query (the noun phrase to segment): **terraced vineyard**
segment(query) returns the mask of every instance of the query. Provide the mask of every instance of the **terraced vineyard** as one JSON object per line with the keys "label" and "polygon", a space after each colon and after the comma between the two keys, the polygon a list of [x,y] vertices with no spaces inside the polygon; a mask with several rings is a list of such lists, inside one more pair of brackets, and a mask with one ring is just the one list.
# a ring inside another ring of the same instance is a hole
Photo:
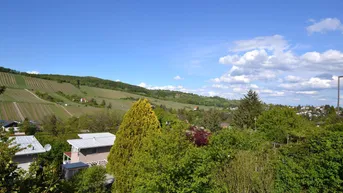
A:
{"label": "terraced vineyard", "polygon": [[[102,100],[105,100],[107,104],[110,102],[112,103],[113,109],[117,109],[126,110],[130,108],[131,106],[132,100],[118,100],[121,99],[131,97],[135,99],[141,98],[144,97],[139,95],[118,91],[106,89],[83,86],[80,88],[88,94],[86,95],[96,98],[98,103],[101,103]],[[163,105],[177,109],[187,108],[188,109],[193,109],[194,105],[187,104],[170,101],[168,101],[147,97],[149,100],[151,102],[158,105]],[[203,109],[207,109],[212,108],[207,106],[197,105],[198,107]]]}
{"label": "terraced vineyard", "polygon": [[67,83],[60,83],[53,81],[35,78],[24,76],[24,78],[27,88],[37,90],[48,92],[54,92],[61,91],[65,93],[74,94],[82,94],[79,89],[74,86],[74,85]]}
{"label": "terraced vineyard", "polygon": [[61,91],[65,93],[72,94],[82,94],[78,88],[77,88],[73,85],[69,83],[59,83],[55,81],[41,79],[25,76],[24,76],[17,74],[13,74],[0,72],[0,84],[9,88],[20,88],[24,89],[25,88],[29,89],[42,91],[47,92],[54,92]]}
{"label": "terraced vineyard", "polygon": [[45,103],[45,102],[36,97],[27,91],[23,89],[14,89],[8,88],[3,95],[0,95],[0,101],[13,102],[20,102],[37,103]]}
{"label": "terraced vineyard", "polygon": [[87,114],[96,112],[104,110],[103,108],[88,107],[83,107],[79,106],[81,107],[75,106],[69,106],[65,107],[70,113],[77,117],[83,114]]}
{"label": "terraced vineyard", "polygon": [[[19,74],[15,74],[0,72],[0,86],[3,85],[7,87],[5,92],[0,97],[0,119],[9,120],[20,120],[27,117],[31,120],[39,121],[43,120],[45,116],[53,114],[62,119],[72,116],[79,116],[85,113],[92,113],[104,110],[104,108],[99,108],[88,106],[81,104],[76,101],[71,101],[68,98],[55,93],[61,91],[67,95],[77,94],[88,99],[93,98],[97,100],[99,105],[104,99],[107,105],[111,103],[112,109],[125,111],[128,110],[136,99],[145,97],[137,94],[133,94],[121,91],[107,89],[84,86],[80,89],[69,83],[60,83],[56,81],[35,78]],[[194,105],[162,100],[148,97],[151,103],[158,105],[163,105],[177,109],[184,108],[193,109]],[[33,93],[38,90],[46,93],[56,99],[60,99],[64,102],[62,104],[68,104],[68,106],[62,106],[58,104],[41,99]],[[200,108],[205,109],[212,108],[205,106],[199,106]],[[14,101],[18,105],[14,106]]]}
{"label": "terraced vineyard", "polygon": [[17,75],[6,73],[0,72],[0,85],[7,86],[5,87],[19,88],[24,86],[26,85],[21,85],[17,83],[16,77],[19,76],[19,77],[21,76]]}
{"label": "terraced vineyard", "polygon": [[117,99],[130,97],[137,98],[141,98],[142,96],[125,92],[113,90],[98,88],[85,86],[81,86],[81,90],[85,91],[87,94],[88,95],[94,97],[100,97],[104,98]]}
{"label": "terraced vineyard", "polygon": [[43,120],[45,116],[49,115],[54,114],[58,117],[62,119],[69,117],[70,117],[61,107],[55,104],[46,104],[28,103],[17,103],[18,106],[23,116],[29,118],[30,120],[34,120],[39,121]]}
{"label": "terraced vineyard", "polygon": [[0,119],[5,120],[21,120],[21,119],[18,114],[14,106],[13,102],[0,102]]}

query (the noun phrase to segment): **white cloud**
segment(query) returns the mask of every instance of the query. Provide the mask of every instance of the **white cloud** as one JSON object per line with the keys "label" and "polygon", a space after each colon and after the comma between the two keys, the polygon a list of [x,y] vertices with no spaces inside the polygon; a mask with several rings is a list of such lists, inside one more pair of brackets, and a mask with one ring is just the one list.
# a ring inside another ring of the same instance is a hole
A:
{"label": "white cloud", "polygon": [[176,86],[171,85],[161,86],[155,86],[149,85],[143,82],[141,82],[138,86],[146,88],[152,90],[166,90],[179,91],[188,93],[189,92],[194,92],[197,90],[191,90],[187,89],[180,85]]}
{"label": "white cloud", "polygon": [[322,33],[330,31],[334,31],[338,30],[343,31],[343,26],[339,19],[335,18],[325,18],[318,22],[316,22],[313,20],[311,20],[315,22],[313,24],[307,27],[306,28],[307,32],[310,34],[318,32],[318,33]]}
{"label": "white cloud", "polygon": [[327,72],[336,72],[342,70],[343,66],[343,53],[337,50],[328,50],[322,53],[316,52],[308,52],[304,54],[300,57],[302,61],[302,67],[306,67],[310,70],[321,70]]}
{"label": "white cloud", "polygon": [[185,78],[182,78],[178,75],[173,78],[175,80],[183,80]]}
{"label": "white cloud", "polygon": [[289,75],[285,77],[285,80],[289,82],[298,82],[302,80],[302,78],[300,77],[295,76],[291,75]]}
{"label": "white cloud", "polygon": [[332,79],[322,79],[318,77],[313,77],[305,80],[305,79],[301,81],[292,83],[283,83],[279,85],[282,88],[292,90],[298,90],[317,89],[326,89],[335,88],[337,84],[337,76],[332,76]]}
{"label": "white cloud", "polygon": [[250,88],[254,89],[258,89],[259,87],[255,84],[250,84]]}
{"label": "white cloud", "polygon": [[208,95],[212,97],[212,96],[216,96],[218,94],[216,92],[210,91],[209,90]]}
{"label": "white cloud", "polygon": [[37,71],[27,71],[28,74],[39,74],[39,72]]}
{"label": "white cloud", "polygon": [[242,40],[236,41],[234,42],[235,46],[231,49],[231,51],[236,52],[247,51],[257,49],[263,49],[271,51],[276,50],[283,50],[288,48],[288,44],[284,37],[280,35],[275,35],[273,36],[266,36],[258,37],[248,40]]}
{"label": "white cloud", "polygon": [[318,94],[318,91],[297,91],[296,94],[300,94],[309,95],[313,95]]}
{"label": "white cloud", "polygon": [[118,79],[114,81],[119,82],[121,81]]}
{"label": "white cloud", "polygon": [[328,99],[322,98],[317,99],[321,101],[326,101]]}
{"label": "white cloud", "polygon": [[240,83],[249,83],[250,81],[250,80],[247,76],[243,75],[237,76],[232,76],[229,74],[225,74],[227,75],[224,75],[218,78],[213,79],[212,81],[216,83],[231,83],[235,84]]}
{"label": "white cloud", "polygon": [[147,87],[146,83],[142,82],[138,85],[138,86],[146,88]]}

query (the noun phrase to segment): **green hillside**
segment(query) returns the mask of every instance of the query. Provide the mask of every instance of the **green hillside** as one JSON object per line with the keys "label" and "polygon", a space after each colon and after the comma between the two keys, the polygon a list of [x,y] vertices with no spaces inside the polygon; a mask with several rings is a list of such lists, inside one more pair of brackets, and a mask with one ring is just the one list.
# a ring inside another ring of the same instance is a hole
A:
{"label": "green hillside", "polygon": [[[83,77],[56,75],[31,75],[6,68],[0,67],[0,86],[6,86],[7,88],[4,94],[0,96],[0,119],[9,120],[20,120],[27,117],[32,120],[41,121],[46,115],[54,114],[62,119],[72,116],[79,116],[84,113],[90,113],[103,110],[110,105],[113,109],[126,111],[130,108],[133,102],[142,97],[148,98],[153,105],[164,105],[169,108],[179,109],[183,108],[192,109],[196,106],[203,109],[207,109],[215,107],[219,108],[228,107],[236,104],[236,101],[232,101],[218,97],[206,97],[193,94],[172,91],[150,90],[140,87],[123,83],[91,77]],[[86,98],[87,103],[80,103],[80,98]],[[104,101],[106,105],[101,105]]]}

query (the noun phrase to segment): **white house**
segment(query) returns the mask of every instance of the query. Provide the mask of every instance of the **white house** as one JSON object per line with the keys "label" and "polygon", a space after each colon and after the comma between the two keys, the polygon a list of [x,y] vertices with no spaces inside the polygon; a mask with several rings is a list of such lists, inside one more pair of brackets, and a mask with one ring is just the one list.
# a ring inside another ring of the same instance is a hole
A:
{"label": "white house", "polygon": [[107,157],[110,152],[110,150],[114,143],[115,139],[115,135],[107,132],[102,133],[95,133],[77,134],[81,139],[72,139],[67,141],[71,146],[71,152],[65,152],[63,156],[63,164],[68,164],[73,163],[82,162],[89,165],[106,165],[107,161]]}
{"label": "white house", "polygon": [[18,167],[25,169],[23,170],[28,170],[31,163],[32,163],[39,153],[43,153],[47,151],[32,134],[29,136],[19,136],[11,137],[9,138],[14,138],[14,142],[13,140],[14,145],[18,145],[21,150],[22,148],[22,150],[16,153],[13,159],[13,161],[18,163]]}

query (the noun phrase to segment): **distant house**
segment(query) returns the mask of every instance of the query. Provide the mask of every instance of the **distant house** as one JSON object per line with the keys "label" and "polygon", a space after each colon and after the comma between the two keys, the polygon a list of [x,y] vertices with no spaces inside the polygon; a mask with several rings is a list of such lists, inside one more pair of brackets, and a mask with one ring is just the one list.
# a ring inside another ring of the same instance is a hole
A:
{"label": "distant house", "polygon": [[82,103],[87,103],[88,102],[86,98],[81,98],[80,101]]}
{"label": "distant house", "polygon": [[115,135],[107,132],[102,133],[98,133],[78,134],[81,139],[72,139],[67,141],[71,146],[71,152],[65,152],[63,162],[65,164],[72,163],[81,162],[85,163],[89,165],[106,165],[107,161],[107,157],[113,144],[115,140]]}
{"label": "distant house", "polygon": [[2,129],[3,129],[8,132],[9,130],[10,132],[10,128],[13,128],[14,133],[15,132],[19,132],[19,127],[18,127],[20,123],[21,122],[15,121],[3,121],[2,125]]}
{"label": "distant house", "polygon": [[230,124],[225,122],[222,122],[220,125],[221,128],[229,128]]}
{"label": "distant house", "polygon": [[230,107],[230,110],[233,111],[238,110],[238,107]]}
{"label": "distant house", "polygon": [[107,158],[114,143],[116,137],[113,134],[106,132],[102,133],[95,133],[77,134],[81,139],[72,139],[67,141],[71,146],[71,152],[64,152],[63,157],[63,167],[65,178],[68,179],[81,169],[84,169],[86,166],[101,165],[105,166],[107,163]]}
{"label": "distant house", "polygon": [[193,110],[196,111],[200,110],[199,109],[198,105],[197,107],[196,105]]}
{"label": "distant house", "polygon": [[81,170],[89,167],[89,165],[82,162],[74,162],[76,163],[64,164],[62,165],[62,169],[64,174],[64,178],[68,180],[69,179],[73,176],[78,172]]}
{"label": "distant house", "polygon": [[24,170],[28,170],[30,165],[34,160],[37,156],[38,154],[43,153],[47,151],[33,135],[29,135],[31,136],[19,136],[11,137],[9,138],[14,138],[13,145],[18,145],[21,150],[22,148],[22,150],[16,153],[13,159],[14,162],[18,162],[18,167],[24,169]]}

